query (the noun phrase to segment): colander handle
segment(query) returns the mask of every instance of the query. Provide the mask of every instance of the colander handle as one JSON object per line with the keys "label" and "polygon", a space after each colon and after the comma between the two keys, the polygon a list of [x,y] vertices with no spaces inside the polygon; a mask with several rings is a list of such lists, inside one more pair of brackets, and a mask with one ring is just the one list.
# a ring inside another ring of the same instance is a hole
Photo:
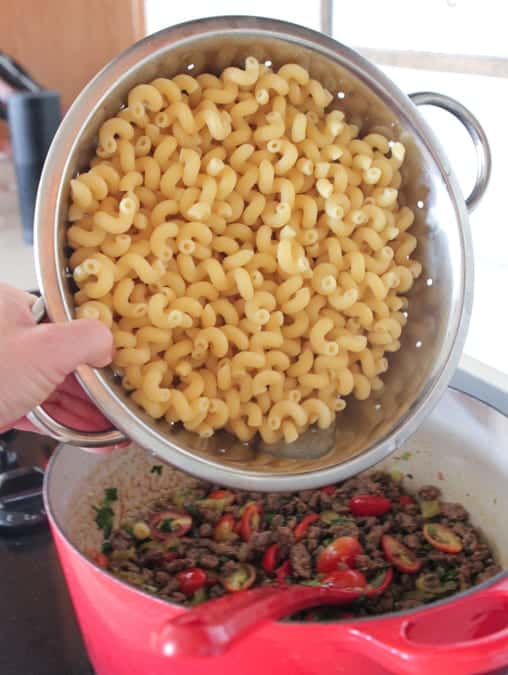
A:
{"label": "colander handle", "polygon": [[430,105],[444,109],[458,119],[467,131],[473,142],[475,148],[477,169],[476,174],[475,185],[466,200],[466,205],[469,211],[473,211],[481,200],[488,186],[490,180],[492,161],[489,143],[485,131],[474,115],[463,105],[451,97],[435,92],[417,92],[409,95],[413,103],[418,106]]}
{"label": "colander handle", "polygon": [[[125,443],[129,439],[116,429],[104,431],[97,431],[91,432],[75,430],[57,421],[40,406],[37,406],[26,415],[27,419],[42,433],[50,436],[60,442],[85,448],[100,448],[109,446],[113,446]],[[38,324],[44,319],[46,312],[44,301],[42,298],[38,298],[32,306],[32,314]]]}

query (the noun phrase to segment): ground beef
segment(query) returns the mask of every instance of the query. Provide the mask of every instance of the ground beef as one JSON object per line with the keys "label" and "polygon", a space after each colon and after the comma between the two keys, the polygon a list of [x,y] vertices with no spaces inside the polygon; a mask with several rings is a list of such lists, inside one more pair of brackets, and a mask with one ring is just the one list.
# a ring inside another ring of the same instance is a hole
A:
{"label": "ground beef", "polygon": [[290,560],[295,575],[304,579],[310,579],[312,575],[311,555],[303,543],[298,543],[290,548]]}
{"label": "ground beef", "polygon": [[396,514],[395,520],[399,527],[405,532],[412,533],[418,530],[421,525],[422,518],[420,517],[405,513],[401,512]]}
{"label": "ground beef", "polygon": [[451,520],[466,520],[468,516],[467,512],[461,504],[448,502],[441,502],[440,506],[441,510],[441,514],[445,517]]}
{"label": "ground beef", "polygon": [[211,524],[207,523],[203,523],[199,528],[199,532],[200,536],[205,537],[211,537],[213,533],[214,529]]}
{"label": "ground beef", "polygon": [[[346,618],[349,611],[355,616],[366,616],[413,607],[470,587],[492,577],[500,570],[490,549],[478,531],[470,524],[468,514],[462,505],[450,502],[440,502],[441,511],[429,521],[452,529],[461,541],[462,550],[454,555],[434,548],[423,535],[424,520],[418,501],[406,506],[400,506],[400,497],[405,494],[401,484],[385,472],[375,471],[367,476],[357,476],[335,486],[334,491],[308,490],[295,493],[264,495],[260,493],[233,491],[234,503],[213,510],[199,505],[199,500],[207,499],[211,492],[224,488],[200,483],[198,488],[187,494],[185,506],[173,504],[171,494],[140,511],[133,520],[114,532],[105,543],[104,550],[109,558],[108,569],[128,583],[178,604],[193,605],[204,597],[216,598],[228,593],[226,579],[238,571],[237,579],[253,579],[256,586],[273,584],[279,576],[289,583],[321,583],[326,576],[318,570],[317,561],[322,551],[338,538],[353,538],[363,551],[347,563],[363,574],[367,584],[374,588],[382,583],[385,574],[392,574],[392,582],[382,594],[358,600],[345,609],[330,607],[299,614],[299,618],[322,616],[328,620]],[[169,533],[167,542],[162,539],[136,540],[129,530],[137,520],[147,521],[157,512],[187,509],[194,525],[184,536],[176,538]],[[420,568],[415,574],[406,574],[385,556],[382,540],[387,533],[407,548],[419,560]],[[360,494],[383,495],[392,501],[391,510],[379,516],[355,517],[349,509],[349,499]],[[195,567],[201,568],[206,573],[206,583],[199,596],[183,595],[177,573]],[[233,517],[235,527],[228,541],[215,541],[215,525],[226,513]],[[247,502],[259,504],[259,523],[252,523],[251,535],[240,525]],[[295,541],[295,528],[309,514],[321,514],[326,511],[326,515],[310,523],[299,539]],[[438,488],[426,485],[419,490],[418,500],[438,500],[441,494]],[[416,582],[425,574],[425,594]],[[342,570],[346,563],[338,558],[335,572]],[[276,547],[265,561],[268,551],[275,543]]]}
{"label": "ground beef", "polygon": [[263,552],[268,546],[272,541],[272,531],[255,532],[249,541],[249,545],[252,551],[259,552]]}
{"label": "ground beef", "polygon": [[215,555],[207,553],[201,555],[199,560],[199,564],[206,569],[216,569],[220,563],[220,558]]}
{"label": "ground beef", "polygon": [[441,493],[440,489],[434,486],[426,485],[419,489],[418,494],[421,500],[426,501],[431,501],[436,500],[440,497]]}

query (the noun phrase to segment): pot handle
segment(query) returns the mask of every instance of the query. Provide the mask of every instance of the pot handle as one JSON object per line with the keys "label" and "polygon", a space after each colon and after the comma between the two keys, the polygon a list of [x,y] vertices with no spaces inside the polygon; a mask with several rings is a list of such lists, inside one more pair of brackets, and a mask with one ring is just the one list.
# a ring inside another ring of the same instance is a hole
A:
{"label": "pot handle", "polygon": [[[104,431],[91,432],[75,430],[59,422],[52,417],[39,405],[26,415],[27,419],[42,433],[50,436],[60,442],[85,448],[99,448],[109,446],[114,446],[128,441],[128,438],[119,431],[115,429]],[[36,300],[31,309],[34,318],[38,324],[43,320],[46,314],[46,310],[43,298],[41,297]]]}
{"label": "pot handle", "polygon": [[474,115],[463,105],[451,97],[435,92],[418,92],[408,95],[416,106],[430,105],[444,109],[456,117],[466,129],[475,146],[477,169],[474,188],[466,200],[466,205],[469,211],[473,211],[481,200],[486,190],[490,180],[492,161],[489,143],[485,131]]}
{"label": "pot handle", "polygon": [[427,675],[432,672],[450,675],[469,675],[474,672],[486,672],[502,667],[508,662],[508,582],[505,578],[500,583],[494,584],[482,591],[473,592],[460,599],[450,601],[412,615],[354,624],[338,624],[337,641],[341,648],[345,647],[360,652],[392,672],[414,675]]}

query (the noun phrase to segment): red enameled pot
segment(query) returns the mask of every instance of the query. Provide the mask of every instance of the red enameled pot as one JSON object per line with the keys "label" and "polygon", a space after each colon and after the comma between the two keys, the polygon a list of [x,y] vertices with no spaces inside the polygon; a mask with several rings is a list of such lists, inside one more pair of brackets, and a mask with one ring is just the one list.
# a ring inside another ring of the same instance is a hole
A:
{"label": "red enameled pot", "polygon": [[[76,526],[77,511],[92,494],[100,494],[105,485],[117,485],[120,500],[136,499],[142,479],[139,466],[150,466],[150,460],[137,448],[116,451],[109,455],[95,455],[62,445],[50,463],[45,486],[45,500],[56,544],[90,658],[97,675],[239,675],[277,674],[312,675],[327,673],[362,673],[376,675],[389,672],[426,674],[431,672],[464,675],[492,670],[508,664],[508,575],[504,572],[476,588],[422,609],[377,617],[333,623],[306,623],[268,622],[243,637],[229,651],[209,658],[183,658],[174,654],[175,645],[165,638],[164,628],[169,619],[186,610],[136,590],[94,565],[80,551],[88,536],[97,536],[91,508],[83,525]],[[508,541],[504,519],[508,508],[508,418],[468,395],[449,390],[432,415],[397,455],[384,462],[380,467],[401,470],[406,476],[404,486],[410,491],[429,483],[439,484],[447,500],[460,502],[470,511],[474,524],[481,528],[503,566],[508,565]]]}

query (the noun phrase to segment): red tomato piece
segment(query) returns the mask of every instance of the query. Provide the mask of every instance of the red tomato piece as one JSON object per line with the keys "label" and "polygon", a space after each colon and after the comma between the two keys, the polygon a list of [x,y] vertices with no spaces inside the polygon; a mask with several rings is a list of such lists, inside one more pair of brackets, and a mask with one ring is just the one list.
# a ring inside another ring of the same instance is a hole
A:
{"label": "red tomato piece", "polygon": [[225,542],[229,541],[234,537],[235,529],[236,525],[235,520],[232,514],[226,514],[221,517],[215,526],[214,531],[213,537],[215,541],[220,542]]}
{"label": "red tomato piece", "polygon": [[297,525],[294,530],[294,536],[296,541],[300,540],[304,537],[307,530],[310,524],[320,519],[320,515],[313,513],[304,517]]}
{"label": "red tomato piece", "polygon": [[415,573],[419,571],[422,565],[422,563],[414,554],[411,550],[395,538],[389,535],[383,535],[381,542],[385,557],[403,573]]}
{"label": "red tomato piece", "polygon": [[355,556],[363,553],[363,549],[359,541],[355,537],[344,536],[334,540],[319,553],[316,566],[318,572],[330,572],[336,569],[339,563],[344,563],[351,567],[354,565]]}
{"label": "red tomato piece", "polygon": [[325,486],[321,488],[321,491],[330,496],[334,494],[336,490],[336,486],[332,485],[328,485],[330,486]]}
{"label": "red tomato piece", "polygon": [[104,554],[94,549],[90,549],[86,551],[87,557],[92,560],[95,564],[104,569],[107,569],[109,561],[108,557]]}
{"label": "red tomato piece", "polygon": [[278,544],[275,543],[267,548],[263,556],[262,562],[262,566],[265,571],[269,574],[273,573],[275,570],[277,562]]}
{"label": "red tomato piece", "polygon": [[361,572],[357,570],[350,570],[334,570],[322,579],[322,584],[326,586],[331,586],[338,589],[357,590],[362,590],[366,588],[367,582],[365,575]]}
{"label": "red tomato piece", "polygon": [[391,508],[391,501],[385,497],[380,495],[367,495],[357,495],[351,498],[348,505],[351,512],[358,517],[381,516],[388,512]]}
{"label": "red tomato piece", "polygon": [[256,577],[256,572],[254,567],[247,563],[243,563],[236,569],[226,577],[222,581],[224,587],[230,592],[236,592],[250,588],[254,584]]}
{"label": "red tomato piece", "polygon": [[365,595],[368,597],[373,597],[381,595],[389,586],[392,582],[393,578],[393,567],[389,567],[386,569],[372,581],[368,585],[365,591]]}
{"label": "red tomato piece", "polygon": [[176,578],[180,584],[179,589],[181,592],[187,595],[191,595],[205,585],[207,580],[207,574],[202,568],[192,568],[176,574]]}
{"label": "red tomato piece", "polygon": [[234,493],[228,490],[221,489],[214,491],[208,495],[208,499],[215,499],[223,501],[225,506],[229,506],[234,503],[235,499]]}
{"label": "red tomato piece", "polygon": [[240,524],[240,534],[243,540],[247,542],[255,531],[259,529],[261,517],[261,509],[259,505],[255,503],[252,503],[247,505],[243,512]]}
{"label": "red tomato piece", "polygon": [[414,500],[411,496],[407,495],[401,495],[399,498],[399,503],[401,507],[404,507],[409,506],[415,504]]}
{"label": "red tomato piece", "polygon": [[163,511],[153,515],[150,520],[150,526],[152,537],[162,540],[172,537],[177,537],[182,536],[192,528],[192,518],[189,514],[172,511]]}
{"label": "red tomato piece", "polygon": [[463,545],[459,537],[449,528],[440,524],[434,523],[427,523],[423,529],[423,534],[426,540],[436,549],[449,554],[456,554],[462,551]]}
{"label": "red tomato piece", "polygon": [[279,584],[287,584],[286,578],[292,575],[292,566],[290,561],[286,560],[276,571],[276,579]]}

